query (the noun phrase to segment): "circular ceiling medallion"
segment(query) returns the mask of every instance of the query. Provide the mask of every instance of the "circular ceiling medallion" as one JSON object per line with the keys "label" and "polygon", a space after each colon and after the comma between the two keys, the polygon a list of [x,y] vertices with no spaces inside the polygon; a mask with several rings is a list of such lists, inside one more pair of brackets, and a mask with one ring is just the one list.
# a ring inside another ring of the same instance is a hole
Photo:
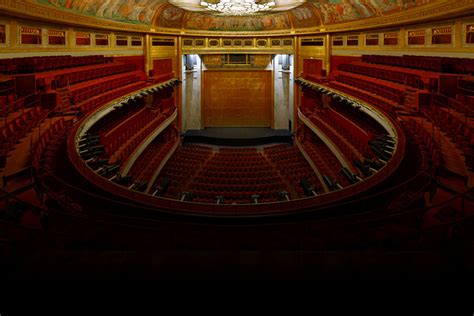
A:
{"label": "circular ceiling medallion", "polygon": [[168,2],[174,5],[190,11],[207,12],[215,15],[232,16],[247,16],[261,13],[278,12],[292,9],[306,2],[306,0],[169,0]]}

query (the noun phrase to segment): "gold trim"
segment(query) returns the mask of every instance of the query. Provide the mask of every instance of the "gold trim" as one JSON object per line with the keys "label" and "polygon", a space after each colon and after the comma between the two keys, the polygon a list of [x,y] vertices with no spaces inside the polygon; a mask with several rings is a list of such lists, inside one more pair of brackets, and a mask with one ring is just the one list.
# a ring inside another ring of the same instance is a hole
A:
{"label": "gold trim", "polygon": [[[255,36],[255,31],[245,32],[237,32],[227,31],[223,32],[175,29],[170,29],[155,27],[149,25],[120,22],[78,15],[43,5],[25,1],[13,0],[0,0],[0,10],[4,10],[8,13],[17,17],[20,16],[33,17],[52,22],[100,28],[131,31],[144,33],[147,32],[158,34],[182,35],[199,36],[205,35],[214,36]],[[448,17],[460,13],[466,13],[474,10],[474,0],[458,0],[454,1],[444,0],[440,0],[432,4],[428,4],[415,8],[389,15],[331,25],[318,26],[304,29],[294,29],[274,31],[259,31],[259,33],[265,36],[274,36],[301,35],[305,34],[341,32],[401,25],[422,20],[430,20]]]}
{"label": "gold trim", "polygon": [[425,37],[426,35],[426,30],[422,29],[424,30],[408,31],[408,37]]}

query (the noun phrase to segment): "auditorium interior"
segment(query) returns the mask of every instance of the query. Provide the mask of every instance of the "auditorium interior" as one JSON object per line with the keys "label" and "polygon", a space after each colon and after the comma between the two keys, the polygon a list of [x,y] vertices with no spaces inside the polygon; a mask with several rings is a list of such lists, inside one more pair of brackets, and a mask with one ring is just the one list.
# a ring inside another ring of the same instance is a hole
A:
{"label": "auditorium interior", "polygon": [[2,279],[460,279],[472,279],[474,272],[474,1],[466,0],[59,0],[0,0],[0,261]]}

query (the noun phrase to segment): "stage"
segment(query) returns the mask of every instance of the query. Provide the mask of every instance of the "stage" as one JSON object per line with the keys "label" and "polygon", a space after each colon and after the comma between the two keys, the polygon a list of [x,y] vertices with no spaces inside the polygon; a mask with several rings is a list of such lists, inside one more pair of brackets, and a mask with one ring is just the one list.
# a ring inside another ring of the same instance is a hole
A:
{"label": "stage", "polygon": [[202,130],[188,130],[184,135],[183,143],[202,143],[223,146],[253,146],[274,143],[292,143],[293,139],[293,133],[288,130],[274,130],[270,128],[206,128]]}

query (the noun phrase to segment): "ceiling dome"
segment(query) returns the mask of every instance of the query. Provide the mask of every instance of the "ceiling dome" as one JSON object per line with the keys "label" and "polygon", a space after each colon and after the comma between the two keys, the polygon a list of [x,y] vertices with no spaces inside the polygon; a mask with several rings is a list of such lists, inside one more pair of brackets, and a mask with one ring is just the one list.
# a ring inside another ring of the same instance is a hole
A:
{"label": "ceiling dome", "polygon": [[197,31],[243,32],[250,31],[277,31],[287,29],[314,28],[324,25],[329,25],[389,15],[420,6],[436,2],[442,3],[446,0],[66,0],[29,0],[58,9],[68,11],[76,15],[82,15],[96,18],[143,25],[153,27]]}

